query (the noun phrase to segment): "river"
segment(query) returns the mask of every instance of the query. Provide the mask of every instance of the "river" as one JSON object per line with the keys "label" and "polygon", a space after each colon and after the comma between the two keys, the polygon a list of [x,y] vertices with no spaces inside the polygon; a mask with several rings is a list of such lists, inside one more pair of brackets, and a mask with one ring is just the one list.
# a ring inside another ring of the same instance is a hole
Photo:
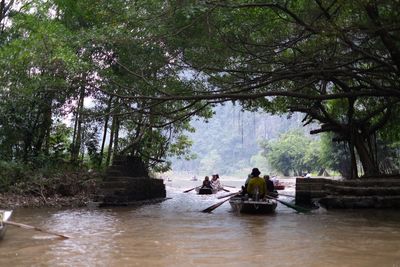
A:
{"label": "river", "polygon": [[[199,211],[219,201],[216,197],[227,193],[208,196],[198,196],[194,191],[184,194],[182,191],[200,183],[189,181],[167,181],[167,194],[170,199],[160,203],[145,206],[109,208],[49,209],[16,209],[12,217],[13,221],[37,226],[47,230],[69,235],[71,239],[61,240],[41,232],[9,226],[4,240],[0,241],[0,266],[246,266],[381,266],[400,267],[400,211],[388,210],[347,210],[329,211],[319,209],[310,214],[300,214],[280,204],[274,214],[266,216],[242,215],[231,212],[230,204],[226,202],[210,214]],[[290,185],[284,192],[289,194],[294,192]],[[226,181],[236,186],[240,185],[240,181]],[[290,197],[281,199],[290,202]]]}

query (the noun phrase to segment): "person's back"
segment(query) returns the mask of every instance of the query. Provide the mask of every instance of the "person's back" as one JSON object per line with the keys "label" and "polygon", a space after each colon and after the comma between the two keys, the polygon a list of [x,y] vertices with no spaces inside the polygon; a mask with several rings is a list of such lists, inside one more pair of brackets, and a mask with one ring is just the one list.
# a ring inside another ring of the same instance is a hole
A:
{"label": "person's back", "polygon": [[258,191],[259,197],[262,198],[265,196],[266,192],[266,184],[264,179],[257,176],[258,177],[253,177],[252,180],[251,178],[247,187],[247,191],[249,195],[251,194],[254,199],[257,189]]}
{"label": "person's back", "polygon": [[249,181],[247,187],[247,192],[249,195],[250,196],[254,198],[258,193],[259,198],[264,198],[265,195],[267,191],[265,180],[263,178],[259,177],[260,173],[258,169],[256,168],[254,168],[251,173],[252,177]]}
{"label": "person's back", "polygon": [[269,176],[270,175],[265,175],[264,177],[265,183],[266,181],[267,193],[275,192],[273,191],[275,191],[275,187],[273,181],[272,182]]}
{"label": "person's back", "polygon": [[207,175],[203,181],[202,188],[208,188],[212,189],[211,183],[208,176]]}

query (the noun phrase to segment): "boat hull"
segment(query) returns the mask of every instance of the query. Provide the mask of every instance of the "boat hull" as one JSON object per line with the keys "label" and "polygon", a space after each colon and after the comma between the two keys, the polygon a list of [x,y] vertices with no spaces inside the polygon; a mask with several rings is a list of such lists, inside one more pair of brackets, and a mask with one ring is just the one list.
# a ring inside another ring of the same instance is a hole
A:
{"label": "boat hull", "polygon": [[196,190],[197,194],[202,195],[207,195],[214,194],[218,192],[218,189],[204,188],[196,188]]}
{"label": "boat hull", "polygon": [[245,200],[240,197],[234,197],[236,198],[231,198],[229,202],[233,210],[239,213],[254,214],[269,214],[274,212],[277,206],[277,201],[273,199],[259,200],[260,201],[250,200]]}
{"label": "boat hull", "polygon": [[3,238],[5,234],[7,229],[7,224],[6,226],[3,222],[8,220],[11,217],[12,211],[2,210],[0,210],[0,240],[3,239]]}

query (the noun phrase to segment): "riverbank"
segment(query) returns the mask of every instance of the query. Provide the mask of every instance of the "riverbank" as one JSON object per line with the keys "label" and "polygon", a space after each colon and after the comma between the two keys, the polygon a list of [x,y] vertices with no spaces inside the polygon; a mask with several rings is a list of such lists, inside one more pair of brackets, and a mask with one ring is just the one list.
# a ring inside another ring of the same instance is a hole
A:
{"label": "riverbank", "polygon": [[58,207],[56,208],[67,207],[73,208],[76,207],[82,207],[87,205],[91,198],[91,196],[87,194],[82,193],[75,196],[70,196],[66,197],[64,196],[56,195],[49,197],[42,197],[30,195],[23,195],[12,193],[2,193],[0,196],[0,208],[3,209],[28,208]]}
{"label": "riverbank", "polygon": [[9,184],[7,187],[3,186],[0,196],[0,209],[13,209],[22,207],[24,208],[29,207],[33,208],[46,207],[81,207],[86,205],[97,191],[98,185],[102,178],[101,174],[95,172],[81,171],[55,171],[51,173],[45,173],[39,170],[35,172],[31,170],[27,170],[18,179],[10,174],[8,175],[16,181]]}

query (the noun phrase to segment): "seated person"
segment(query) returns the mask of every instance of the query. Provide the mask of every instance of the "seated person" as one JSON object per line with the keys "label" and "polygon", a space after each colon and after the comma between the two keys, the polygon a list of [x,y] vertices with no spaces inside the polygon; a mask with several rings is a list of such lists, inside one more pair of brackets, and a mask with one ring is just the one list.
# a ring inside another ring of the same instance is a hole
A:
{"label": "seated person", "polygon": [[267,190],[265,181],[263,178],[259,177],[260,173],[260,172],[257,168],[253,168],[251,175],[252,177],[249,182],[247,187],[247,191],[250,197],[255,199],[264,198],[266,194]]}
{"label": "seated person", "polygon": [[268,195],[269,193],[273,193],[275,191],[275,187],[273,181],[271,181],[269,175],[265,175],[264,178],[264,179],[266,183],[267,191]]}
{"label": "seated person", "polygon": [[212,189],[212,186],[208,176],[205,176],[205,180],[204,178],[202,186],[201,188],[208,188]]}
{"label": "seated person", "polygon": [[245,184],[246,185],[242,186],[242,190],[241,195],[243,195],[243,196],[247,194],[247,189],[248,183],[252,177],[250,173],[247,177],[246,182],[245,180]]}
{"label": "seated person", "polygon": [[212,174],[211,185],[213,189],[218,189],[218,190],[222,189],[222,186],[219,179],[219,175],[217,174],[213,175]]}

